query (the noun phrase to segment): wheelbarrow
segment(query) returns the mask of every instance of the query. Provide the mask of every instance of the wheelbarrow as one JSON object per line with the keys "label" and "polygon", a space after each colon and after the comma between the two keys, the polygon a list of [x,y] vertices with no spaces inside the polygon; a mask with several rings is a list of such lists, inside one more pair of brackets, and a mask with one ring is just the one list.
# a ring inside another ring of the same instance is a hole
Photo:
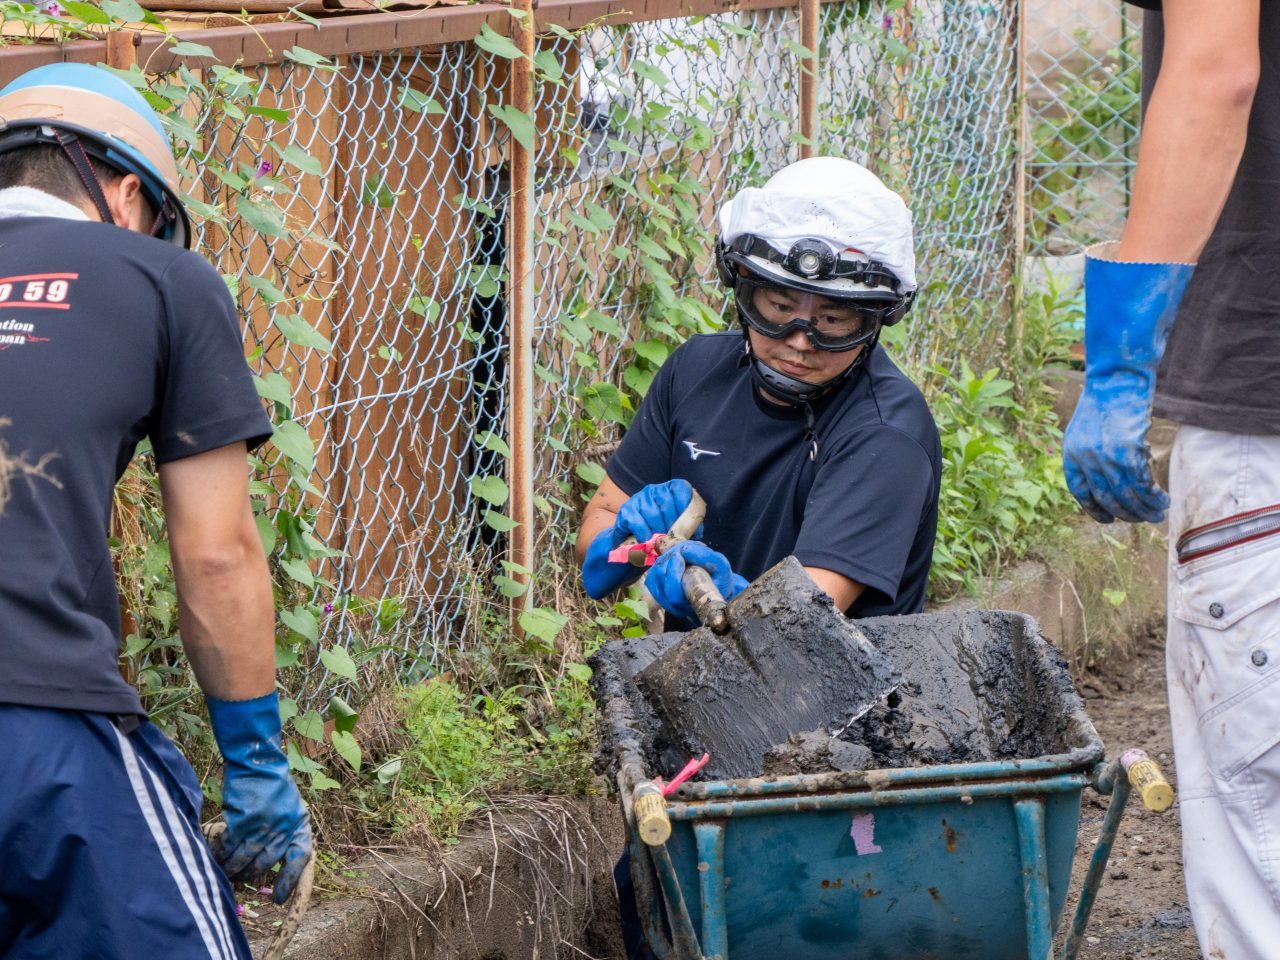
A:
{"label": "wheelbarrow", "polygon": [[[680,635],[612,643],[593,659],[607,743],[616,774],[626,825],[637,904],[649,943],[660,960],[1029,960],[1050,960],[1054,935],[1064,910],[1085,786],[1111,798],[1060,960],[1076,957],[1132,785],[1152,810],[1168,809],[1174,795],[1153,761],[1133,750],[1110,762],[1060,659],[1026,615],[976,610],[961,616],[971,657],[976,629],[1009,644],[1013,664],[1000,684],[1018,687],[1027,713],[1051,732],[1052,752],[1039,756],[923,766],[684,783],[665,795],[659,771],[646,768],[656,721],[629,679]],[[930,615],[858,621],[877,645],[887,646],[907,682],[930,666],[905,656],[914,631],[939,632]]]}

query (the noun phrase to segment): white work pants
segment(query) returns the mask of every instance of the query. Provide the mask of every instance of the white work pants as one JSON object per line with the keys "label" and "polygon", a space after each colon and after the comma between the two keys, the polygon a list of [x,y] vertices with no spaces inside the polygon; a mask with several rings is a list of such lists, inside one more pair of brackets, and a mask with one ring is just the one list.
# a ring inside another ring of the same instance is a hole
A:
{"label": "white work pants", "polygon": [[1166,668],[1182,825],[1185,874],[1190,906],[1202,953],[1212,960],[1276,960],[1280,955],[1280,439],[1217,432],[1183,425],[1176,433],[1170,465],[1170,563]]}

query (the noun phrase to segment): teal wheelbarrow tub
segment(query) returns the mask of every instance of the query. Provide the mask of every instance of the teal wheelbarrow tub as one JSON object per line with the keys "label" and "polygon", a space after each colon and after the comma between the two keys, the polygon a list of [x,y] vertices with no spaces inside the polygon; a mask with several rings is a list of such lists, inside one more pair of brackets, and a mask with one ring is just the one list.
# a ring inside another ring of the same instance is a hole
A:
{"label": "teal wheelbarrow tub", "polygon": [[[1075,958],[1133,780],[1157,809],[1167,808],[1173,796],[1152,762],[1136,750],[1110,763],[1057,654],[1042,637],[1034,620],[1021,614],[971,611],[990,641],[1012,645],[1014,682],[1024,683],[1027,711],[1054,727],[1055,752],[1038,757],[888,769],[684,783],[664,798],[652,778],[671,772],[645,769],[652,723],[629,679],[652,653],[621,645],[594,658],[609,755],[616,766],[638,907],[649,943],[660,960],[1047,960],[1067,896],[1084,787],[1112,796],[1089,871],[1060,959]],[[905,674],[930,668],[905,658],[913,629],[937,630],[929,615],[877,619],[860,623],[876,643],[887,646]]]}

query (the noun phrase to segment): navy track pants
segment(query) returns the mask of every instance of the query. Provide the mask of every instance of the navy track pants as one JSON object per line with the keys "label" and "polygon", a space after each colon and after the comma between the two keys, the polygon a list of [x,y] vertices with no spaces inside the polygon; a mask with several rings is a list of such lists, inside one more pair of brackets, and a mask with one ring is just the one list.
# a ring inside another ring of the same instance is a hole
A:
{"label": "navy track pants", "polygon": [[100,714],[0,704],[0,929],[0,959],[15,960],[251,960],[228,881],[213,860],[198,827],[202,796],[194,771],[169,740],[153,724],[135,717],[116,719]]}

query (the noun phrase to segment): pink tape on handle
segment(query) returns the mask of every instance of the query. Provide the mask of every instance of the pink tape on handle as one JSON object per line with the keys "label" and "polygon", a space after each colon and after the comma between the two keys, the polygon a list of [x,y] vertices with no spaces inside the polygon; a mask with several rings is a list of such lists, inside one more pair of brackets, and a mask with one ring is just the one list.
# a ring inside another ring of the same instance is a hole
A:
{"label": "pink tape on handle", "polygon": [[629,563],[633,551],[642,551],[644,555],[644,567],[651,567],[659,556],[658,543],[668,535],[664,532],[654,534],[650,539],[642,543],[638,542],[619,546],[610,551],[608,555],[608,561],[612,563]]}
{"label": "pink tape on handle", "polygon": [[662,787],[663,796],[669,796],[684,782],[704,767],[710,760],[710,753],[704,753],[702,757],[691,759],[669,783]]}

